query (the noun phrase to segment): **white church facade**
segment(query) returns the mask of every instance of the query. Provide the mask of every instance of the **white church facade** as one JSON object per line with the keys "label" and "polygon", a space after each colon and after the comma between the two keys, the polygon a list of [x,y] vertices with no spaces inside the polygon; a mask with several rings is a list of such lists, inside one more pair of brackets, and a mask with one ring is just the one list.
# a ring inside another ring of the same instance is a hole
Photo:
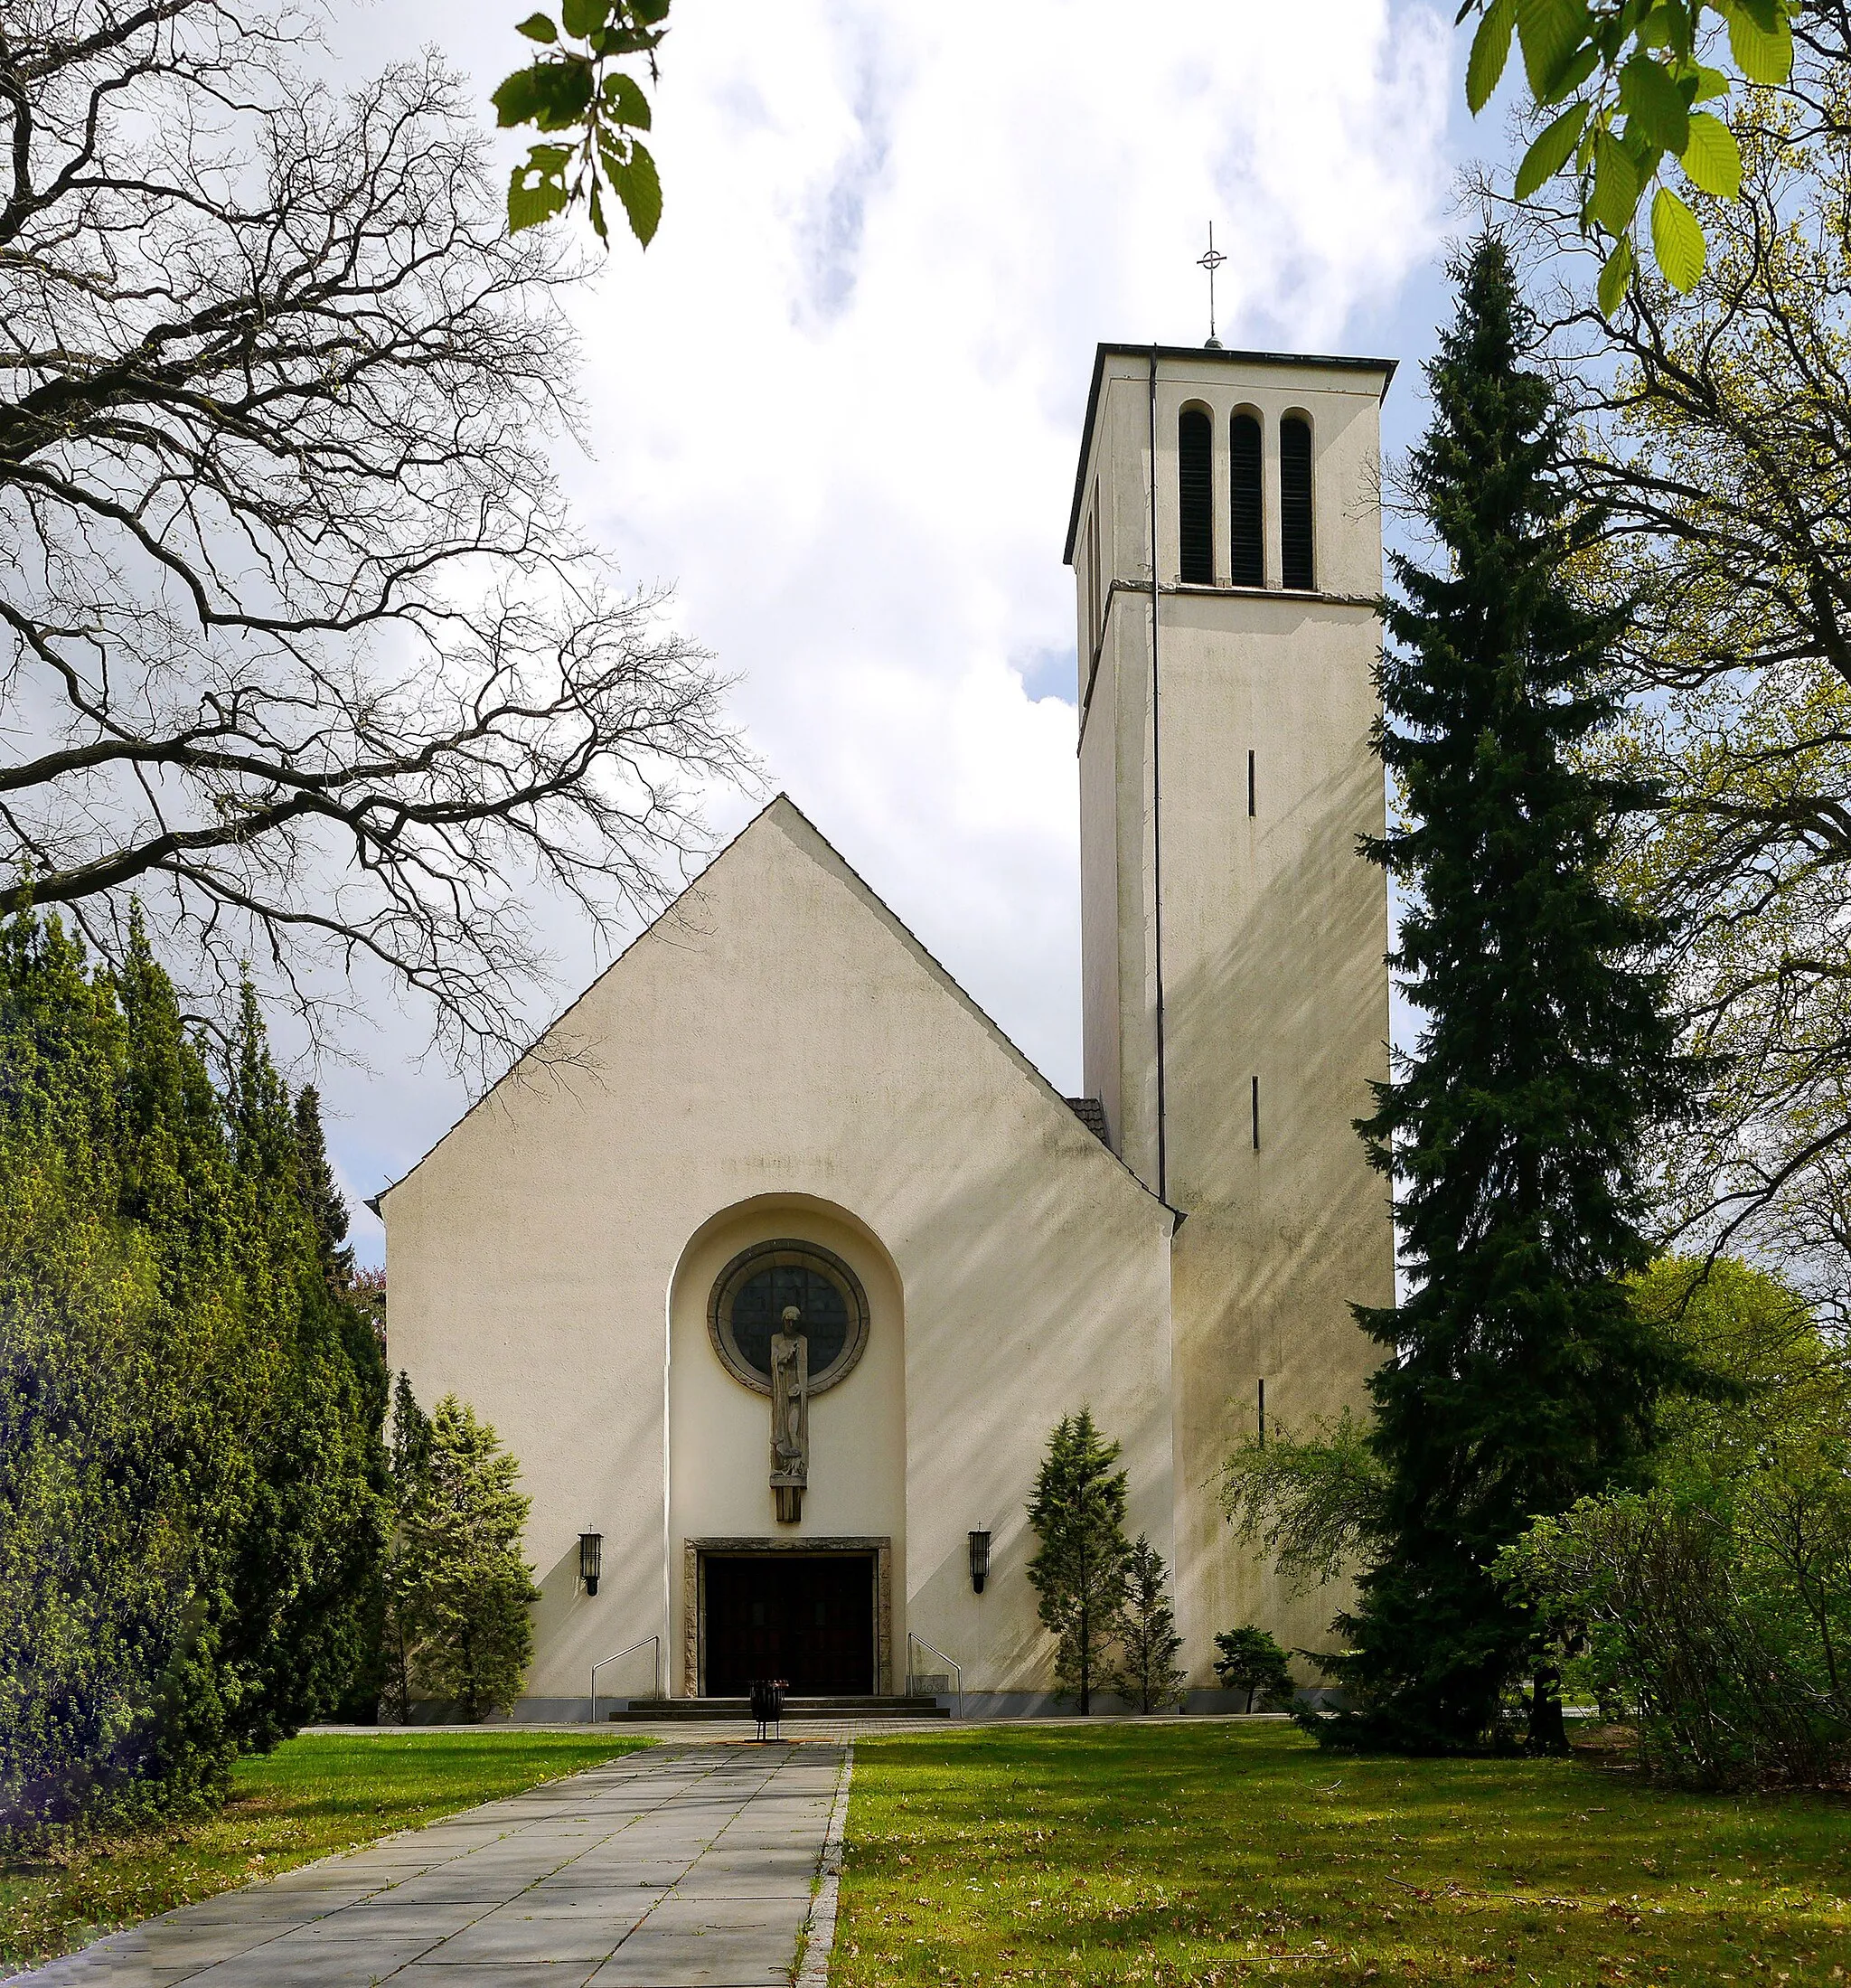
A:
{"label": "white church facade", "polygon": [[1215,1632],[1257,1621],[1292,1647],[1324,1645],[1333,1597],[1294,1597],[1233,1539],[1216,1494],[1222,1459],[1239,1437],[1357,1404],[1377,1357],[1349,1308],[1393,1296],[1390,1211],[1352,1127],[1387,1064],[1386,886],[1356,845],[1384,823],[1383,780],[1369,747],[1381,568],[1377,421],[1389,362],[1104,345],[1092,381],[1066,552],[1077,582],[1085,1098],[1063,1099],[787,798],[775,800],[556,1022],[540,1045],[377,1201],[387,1229],[391,1357],[427,1403],[454,1390],[493,1424],[521,1463],[537,1585],[536,1654],[521,1717],[585,1717],[596,1663],[598,1699],[737,1696],[757,1675],[821,1696],[896,1694],[921,1674],[961,1680],[968,1710],[1032,1710],[1052,1691],[1052,1641],[1037,1618],[1026,1506],[1052,1424],[1084,1405],[1123,1449],[1130,1520],[1170,1560],[1190,1687],[1212,1691]]}

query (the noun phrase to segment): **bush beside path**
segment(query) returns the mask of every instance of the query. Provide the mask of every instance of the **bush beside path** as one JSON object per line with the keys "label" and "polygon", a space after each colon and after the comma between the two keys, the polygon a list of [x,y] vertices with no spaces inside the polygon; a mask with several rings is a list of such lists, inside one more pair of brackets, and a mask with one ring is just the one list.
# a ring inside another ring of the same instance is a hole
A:
{"label": "bush beside path", "polygon": [[977,1729],[859,1744],[831,1988],[1027,1983],[1209,1984],[1288,1979],[1298,1983],[1487,1980],[1553,1988],[1597,1983],[1822,1983],[1851,1981],[1851,1803],[1828,1795],[1753,1797],[1668,1793],[1582,1759],[1342,1757],[1320,1751],[1288,1725],[1185,1724]]}

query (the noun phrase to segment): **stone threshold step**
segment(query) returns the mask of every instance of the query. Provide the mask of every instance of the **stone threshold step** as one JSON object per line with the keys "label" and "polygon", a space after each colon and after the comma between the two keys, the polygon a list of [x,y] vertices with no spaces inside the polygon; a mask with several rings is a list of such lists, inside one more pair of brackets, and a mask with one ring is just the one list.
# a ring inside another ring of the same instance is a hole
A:
{"label": "stone threshold step", "polygon": [[[789,1697],[785,1701],[783,1717],[787,1720],[856,1718],[950,1718],[950,1710],[928,1696],[841,1696],[837,1697]],[[633,1701],[608,1714],[614,1721],[654,1723],[681,1720],[721,1719],[738,1720],[752,1718],[750,1701],[745,1698],[708,1698]]]}

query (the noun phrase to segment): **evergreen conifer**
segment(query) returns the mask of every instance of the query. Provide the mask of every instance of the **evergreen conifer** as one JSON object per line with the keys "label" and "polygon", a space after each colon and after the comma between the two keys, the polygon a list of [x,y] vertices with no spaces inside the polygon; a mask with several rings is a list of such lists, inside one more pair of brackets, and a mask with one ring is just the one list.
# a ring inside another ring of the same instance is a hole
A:
{"label": "evergreen conifer", "polygon": [[432,1440],[431,1424],[418,1402],[407,1374],[401,1371],[395,1383],[391,1410],[390,1467],[393,1527],[382,1570],[381,1694],[402,1724],[411,1721],[411,1659],[418,1635],[419,1569],[413,1554],[412,1517],[427,1497]]}
{"label": "evergreen conifer", "polygon": [[235,1253],[251,1358],[267,1380],[258,1411],[246,1431],[258,1481],[236,1562],[236,1660],[251,1684],[234,1728],[245,1746],[267,1747],[343,1700],[354,1672],[368,1663],[376,1629],[371,1597],[385,1539],[384,1376],[370,1329],[351,1318],[330,1284],[322,1229],[304,1192],[305,1170],[294,1104],[272,1060],[255,990],[246,984],[224,1098],[232,1153]]}
{"label": "evergreen conifer", "polygon": [[1532,1669],[1531,1739],[1560,1743],[1560,1707],[1521,1600],[1499,1586],[1491,1564],[1536,1514],[1556,1512],[1628,1474],[1649,1440],[1655,1400],[1680,1369],[1672,1343],[1630,1304],[1624,1279],[1647,1262],[1636,1165],[1649,1126],[1686,1108],[1695,1071],[1676,1054],[1660,977],[1643,964],[1658,935],[1602,881],[1616,814],[1644,797],[1588,776],[1574,749],[1614,712],[1608,649],[1616,629],[1577,607],[1564,573],[1597,526],[1562,490],[1563,420],[1548,382],[1522,362],[1528,325],[1505,247],[1488,234],[1454,264],[1460,311],[1430,367],[1433,422],[1411,461],[1412,487],[1446,559],[1436,571],[1395,557],[1400,598],[1387,604],[1378,749],[1399,789],[1405,822],[1367,848],[1409,895],[1393,965],[1423,1021],[1416,1048],[1360,1127],[1377,1167],[1400,1182],[1397,1220],[1410,1289],[1405,1303],[1358,1314],[1391,1356],[1374,1377],[1375,1446],[1389,1474],[1382,1552],[1361,1579],[1343,1674],[1358,1706],[1330,1734],[1425,1751],[1470,1747],[1495,1728],[1505,1690]]}
{"label": "evergreen conifer", "polygon": [[[226,1088],[218,1088],[136,917],[119,973],[91,972],[56,920],[21,914],[0,933],[0,1814],[13,1840],[181,1809],[216,1796],[240,1748],[266,1745],[332,1707],[368,1638],[356,1612],[380,1536],[379,1380],[356,1364],[324,1277],[320,1247],[299,1192],[293,1107],[269,1061],[252,1001]],[[377,1347],[362,1319],[358,1342],[377,1364]]]}
{"label": "evergreen conifer", "polygon": [[407,1696],[453,1702],[470,1719],[512,1709],[532,1654],[531,1604],[540,1598],[521,1550],[531,1500],[516,1489],[518,1460],[503,1449],[492,1426],[479,1420],[472,1409],[451,1394],[437,1404],[424,1432],[412,1426],[410,1442],[423,1451],[404,1525],[403,1579],[409,1635]]}
{"label": "evergreen conifer", "polygon": [[1092,1691],[1104,1680],[1130,1547],[1123,1531],[1128,1474],[1113,1470],[1121,1446],[1106,1441],[1084,1407],[1076,1415],[1063,1417],[1051,1434],[1028,1512],[1039,1543],[1027,1571],[1038,1593],[1039,1618],[1057,1635],[1056,1672],[1058,1691],[1076,1697],[1081,1715],[1089,1713]]}
{"label": "evergreen conifer", "polygon": [[1176,1630],[1166,1562],[1145,1536],[1141,1534],[1125,1557],[1122,1592],[1113,1625],[1119,1657],[1110,1677],[1111,1687],[1142,1713],[1186,1703],[1186,1674],[1174,1661],[1183,1641]]}
{"label": "evergreen conifer", "polygon": [[1273,1699],[1290,1706],[1296,1690],[1290,1671],[1288,1654],[1270,1633],[1253,1624],[1217,1634],[1215,1639],[1217,1654],[1214,1667],[1225,1689],[1246,1692],[1245,1712],[1252,1714],[1257,1699]]}
{"label": "evergreen conifer", "polygon": [[305,1086],[296,1099],[294,1116],[302,1200],[316,1233],[331,1286],[337,1290],[346,1290],[354,1277],[354,1252],[346,1240],[350,1227],[350,1213],[328,1159],[320,1113],[319,1093],[314,1086]]}

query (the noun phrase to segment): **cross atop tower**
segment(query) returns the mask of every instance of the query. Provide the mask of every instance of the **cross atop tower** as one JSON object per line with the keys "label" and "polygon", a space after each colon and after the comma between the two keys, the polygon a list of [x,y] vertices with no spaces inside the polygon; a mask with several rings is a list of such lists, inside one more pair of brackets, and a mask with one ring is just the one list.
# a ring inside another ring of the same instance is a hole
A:
{"label": "cross atop tower", "polygon": [[1208,245],[1206,254],[1198,259],[1198,266],[1207,271],[1209,307],[1209,332],[1207,343],[1207,349],[1221,349],[1216,332],[1215,284],[1216,271],[1226,261],[1227,258],[1214,248],[1212,218],[1208,223]]}

